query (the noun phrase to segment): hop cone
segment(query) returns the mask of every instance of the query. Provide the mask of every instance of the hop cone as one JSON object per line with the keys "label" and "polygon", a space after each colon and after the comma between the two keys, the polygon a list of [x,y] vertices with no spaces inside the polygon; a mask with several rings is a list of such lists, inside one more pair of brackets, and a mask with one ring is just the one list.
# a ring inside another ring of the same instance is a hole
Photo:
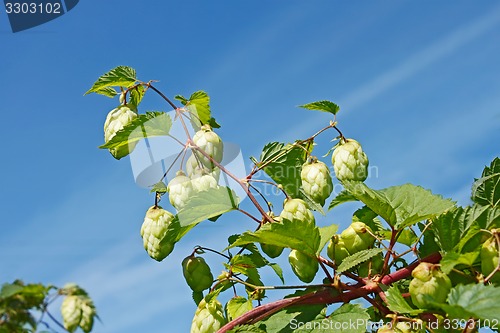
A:
{"label": "hop cone", "polygon": [[197,173],[192,176],[191,182],[193,189],[195,193],[198,192],[205,191],[211,188],[216,188],[218,187],[218,183],[216,179],[211,175],[213,174],[208,174],[204,171],[200,171],[202,172]]}
{"label": "hop cone", "polygon": [[[193,136],[193,142],[201,149],[212,158],[219,163],[222,161],[223,155],[223,143],[219,136],[213,131],[209,125],[203,125],[199,131]],[[211,170],[215,167],[214,163],[211,160],[195,149],[193,151],[197,156],[199,160],[203,165]]]}
{"label": "hop cone", "polygon": [[[121,106],[114,109],[108,113],[104,126],[104,137],[106,143],[114,137],[118,131],[119,131],[135,119],[137,118],[137,113],[133,111],[126,106]],[[122,157],[126,156],[135,148],[136,142],[134,143],[116,148],[109,149],[110,153],[117,159],[121,159]]]}
{"label": "hop cone", "polygon": [[86,333],[90,332],[92,329],[95,317],[97,316],[95,307],[92,301],[86,292],[75,284],[68,284],[63,288],[62,293],[67,295],[61,306],[61,312],[64,327],[70,332],[74,332],[79,327]]}
{"label": "hop cone", "polygon": [[194,292],[200,292],[207,289],[211,286],[214,279],[209,266],[208,266],[203,258],[199,257],[189,256],[184,259],[182,263],[183,270],[183,274],[185,278],[187,283]]}
{"label": "hop cone", "polygon": [[169,182],[167,186],[167,190],[169,193],[169,199],[172,206],[179,210],[180,210],[186,205],[189,198],[193,193],[193,187],[191,181],[182,171],[178,171],[175,177]]}
{"label": "hop cone", "polygon": [[289,262],[291,266],[292,270],[295,274],[302,282],[309,283],[313,280],[319,268],[319,265],[317,260],[308,256],[297,250],[292,250],[289,255]]}
{"label": "hop cone", "polygon": [[217,299],[213,299],[207,303],[204,298],[199,304],[194,316],[192,323],[191,329],[190,333],[215,333],[226,323],[226,319],[224,318],[222,305]]}
{"label": "hop cone", "polygon": [[[482,246],[480,255],[481,259],[481,271],[485,278],[489,275],[497,268],[499,260],[499,251],[497,246],[496,237],[491,237],[484,242]],[[500,272],[496,272],[489,281],[496,283],[500,283]],[[492,231],[496,233],[500,232],[500,228]]]}
{"label": "hop cone", "polygon": [[301,174],[302,186],[305,193],[322,206],[324,205],[325,201],[330,195],[332,191],[333,187],[332,181],[329,170],[325,163],[321,162],[322,161],[313,160],[313,162],[304,164],[302,168]]}
{"label": "hop cone", "polygon": [[315,221],[314,216],[310,210],[305,202],[301,199],[286,199],[283,210],[280,214],[280,218],[284,218],[293,222],[295,221],[300,222],[310,222],[314,223]]}
{"label": "hop cone", "polygon": [[141,228],[141,236],[143,240],[144,247],[150,256],[152,258],[158,261],[161,261],[171,253],[174,247],[174,242],[166,238],[169,225],[174,218],[174,215],[158,206],[151,206],[148,210]]}
{"label": "hop cone", "polygon": [[185,165],[186,167],[186,173],[188,177],[194,177],[194,175],[202,173],[209,174],[210,174],[217,180],[219,180],[220,174],[220,169],[216,167],[212,169],[210,169],[204,166],[201,162],[197,160],[196,155],[192,154],[187,160]]}
{"label": "hop cone", "polygon": [[340,142],[338,147],[334,151],[332,155],[332,162],[337,179],[341,181],[347,180],[362,181],[366,180],[368,173],[368,167],[369,161],[360,144],[355,139],[346,139]]}
{"label": "hop cone", "polygon": [[413,304],[422,309],[431,308],[432,304],[428,301],[439,303],[445,302],[452,286],[450,280],[447,275],[440,270],[437,265],[429,264],[431,263],[422,262],[413,270],[412,274],[413,278],[409,286],[409,291]]}

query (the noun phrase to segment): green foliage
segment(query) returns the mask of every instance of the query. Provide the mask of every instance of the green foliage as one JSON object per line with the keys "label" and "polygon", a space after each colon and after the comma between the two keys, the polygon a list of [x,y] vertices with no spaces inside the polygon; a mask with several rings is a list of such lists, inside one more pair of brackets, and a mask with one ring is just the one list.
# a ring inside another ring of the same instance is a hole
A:
{"label": "green foliage", "polygon": [[311,256],[315,256],[320,246],[321,238],[319,229],[312,223],[303,223],[296,221],[290,221],[285,219],[282,223],[272,223],[263,225],[260,229],[254,232],[245,232],[232,244],[227,248],[254,243],[261,243],[284,247],[293,249],[297,249]]}
{"label": "green foliage", "polygon": [[[33,284],[26,284],[19,280],[17,280],[12,283],[4,283],[0,291],[0,332],[4,333],[21,333],[36,332],[39,325],[42,324],[49,329],[52,325],[43,319],[45,314],[48,313],[51,320],[56,324],[60,326],[61,324],[55,320],[49,311],[50,304],[58,297],[64,297],[63,304],[61,311],[65,326],[68,332],[74,332],[77,327],[81,327],[83,331],[87,333],[92,330],[94,319],[98,318],[94,307],[92,301],[86,292],[76,284],[68,284],[59,289],[53,285]],[[64,304],[75,299],[82,299],[85,303],[81,306],[72,308],[72,313],[80,311],[78,315],[74,317],[75,324],[67,325],[66,318],[68,307],[64,308]],[[82,310],[86,310],[84,316],[82,316]]]}
{"label": "green foliage", "polygon": [[183,227],[188,226],[192,224],[196,224],[202,221],[228,212],[237,209],[239,202],[239,200],[235,193],[230,189],[226,187],[220,187],[218,188],[211,188],[205,191],[199,192],[189,199],[185,207],[184,207],[179,211],[177,217]]}
{"label": "green foliage", "polygon": [[96,93],[104,95],[110,97],[110,89],[103,89],[113,86],[123,86],[128,88],[133,85],[137,80],[136,75],[136,71],[132,68],[125,66],[119,66],[102,75],[85,94]]}
{"label": "green foliage", "polygon": [[472,190],[472,200],[478,204],[483,206],[498,207],[500,202],[500,158],[496,157],[491,163],[489,167],[485,167],[483,172],[480,178],[475,180]]}
{"label": "green foliage", "polygon": [[256,162],[256,165],[263,169],[267,175],[277,183],[281,185],[287,194],[294,198],[300,198],[301,196],[300,190],[301,184],[301,180],[300,175],[302,167],[306,160],[307,155],[303,148],[298,145],[279,143],[281,142],[271,142],[264,147],[260,157],[260,161]]}
{"label": "green foliage", "polygon": [[203,125],[207,124],[214,128],[220,128],[220,125],[216,121],[211,115],[210,104],[210,99],[207,93],[203,91],[196,91],[187,99],[181,95],[176,95],[175,99],[179,100],[191,113],[191,122],[196,130]]}
{"label": "green foliage", "polygon": [[[471,196],[473,204],[460,208],[452,201],[419,186],[407,184],[376,190],[363,183],[367,176],[368,158],[356,139],[347,139],[338,127],[335,117],[340,107],[331,101],[320,101],[302,105],[306,109],[329,113],[335,118],[311,137],[289,143],[271,142],[265,145],[259,159],[251,158],[254,165],[249,174],[239,179],[224,169],[222,155],[223,139],[210,129],[220,127],[212,116],[208,93],[196,90],[189,98],[179,95],[174,97],[184,106],[179,108],[153,85],[137,80],[135,70],[120,66],[101,76],[86,94],[93,92],[110,97],[120,94],[120,110],[127,109],[123,120],[119,119],[117,127],[110,126],[104,148],[109,149],[117,159],[130,153],[125,147],[132,148],[142,138],[169,135],[173,121],[181,121],[189,138],[188,124],[199,134],[181,143],[178,158],[183,164],[173,180],[161,178],[152,187],[156,207],[162,196],[167,196],[178,214],[164,213],[170,218],[159,229],[149,230],[151,252],[157,251],[156,245],[164,246],[162,260],[190,230],[204,220],[216,221],[221,216],[232,211],[257,223],[254,228],[229,237],[229,246],[221,251],[197,246],[188,258],[203,254],[218,255],[223,259],[223,272],[214,280],[207,262],[199,260],[195,266],[184,265],[189,285],[193,288],[193,299],[198,306],[192,324],[191,332],[280,332],[332,332],[331,327],[342,327],[341,332],[365,332],[365,325],[344,327],[346,323],[384,320],[396,323],[415,322],[425,318],[477,320],[499,320],[498,254],[495,228],[500,228],[500,158],[495,158],[474,183]],[[326,216],[323,206],[333,189],[330,173],[332,166],[344,189],[329,202],[328,211],[346,202],[363,203],[353,212],[351,224],[339,236],[335,218],[318,219],[323,225],[317,227],[312,210]],[[332,164],[318,163],[312,155],[317,136],[333,128],[340,143],[323,151],[333,151]],[[176,112],[175,120],[160,112],[138,113],[137,107],[150,89],[159,94]],[[290,286],[285,283],[290,272],[271,262],[260,252],[257,244],[273,259],[288,254],[283,248],[291,249],[288,257],[292,272],[304,283]],[[75,311],[68,311],[68,330],[89,329],[89,323],[72,298]],[[245,190],[250,208],[241,205],[232,189],[218,185],[219,177],[230,178]],[[259,307],[263,300],[279,289],[295,290],[292,295]],[[7,286],[0,293],[0,302],[22,294],[22,286]],[[270,268],[275,272],[284,285],[267,286],[265,270]],[[283,191],[284,196],[276,199],[260,188],[263,182]],[[272,211],[276,202],[285,200],[284,209],[279,215]],[[224,292],[231,296],[224,309],[217,297]],[[28,316],[20,319],[29,325],[34,319]],[[361,305],[355,303],[362,298],[370,301]],[[194,151],[193,142],[205,152]],[[323,284],[310,284],[322,277]],[[327,257],[321,256],[327,243]],[[202,290],[210,290],[204,297]],[[439,327],[435,332],[446,332]],[[264,173],[267,177],[255,179]]]}
{"label": "green foliage", "polygon": [[357,252],[345,258],[342,262],[337,269],[337,272],[340,273],[347,271],[356,266],[364,262],[365,262],[383,252],[383,250],[379,248],[375,248],[373,249],[368,249]]}
{"label": "green foliage", "polygon": [[419,186],[408,184],[390,187],[382,190],[373,190],[361,182],[345,181],[344,184],[346,188],[352,195],[365,204],[392,226],[399,229],[413,225],[423,220],[432,218],[438,216],[450,209],[454,206],[454,202],[448,199],[443,199],[441,196],[435,195]]}
{"label": "green foliage", "polygon": [[303,105],[299,107],[304,108],[310,110],[315,110],[330,113],[334,115],[336,115],[340,108],[338,105],[332,102],[327,100],[322,100],[324,101],[319,101],[310,103]]}
{"label": "green foliage", "polygon": [[105,149],[119,148],[123,146],[127,146],[142,139],[147,138],[168,135],[172,125],[172,121],[169,115],[163,112],[147,112],[146,114],[140,115],[125,127],[116,133],[114,137],[98,148]]}

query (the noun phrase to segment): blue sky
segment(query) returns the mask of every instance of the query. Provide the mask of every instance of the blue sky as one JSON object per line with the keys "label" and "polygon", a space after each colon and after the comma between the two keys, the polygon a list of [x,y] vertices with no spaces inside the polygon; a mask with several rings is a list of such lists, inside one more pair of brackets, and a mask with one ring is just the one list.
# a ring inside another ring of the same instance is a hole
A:
{"label": "blue sky", "polygon": [[[13,35],[5,13],[0,13],[0,93],[4,127],[0,134],[3,144],[0,191],[0,282],[16,279],[60,285],[73,280],[87,289],[94,298],[104,324],[97,324],[94,332],[188,332],[195,307],[181,273],[180,262],[197,243],[222,249],[227,236],[252,226],[237,214],[214,224],[201,224],[177,246],[173,254],[161,264],[151,260],[143,249],[139,233],[145,211],[153,203],[149,192],[135,185],[128,159],[117,162],[106,152],[96,148],[103,140],[102,126],[106,115],[117,101],[98,96],[82,96],[99,75],[120,64],[135,67],[142,80],[159,79],[157,86],[170,96],[204,90],[211,94],[213,114],[222,125],[219,133],[225,141],[239,143],[245,156],[257,155],[265,142],[305,138],[329,122],[329,115],[297,109],[297,105],[326,98],[340,104],[339,125],[346,135],[360,141],[377,171],[367,182],[376,188],[411,182],[467,204],[471,182],[500,151],[500,5],[495,1],[361,1],[354,3],[327,1],[184,1],[146,2],[109,0],[104,2],[81,1],[71,12],[44,25]],[[140,110],[168,110],[159,98],[150,94]],[[344,227],[353,208],[347,206],[329,217]],[[320,138],[317,155],[327,153],[333,133]],[[211,262],[221,265],[219,258],[210,258]]]}

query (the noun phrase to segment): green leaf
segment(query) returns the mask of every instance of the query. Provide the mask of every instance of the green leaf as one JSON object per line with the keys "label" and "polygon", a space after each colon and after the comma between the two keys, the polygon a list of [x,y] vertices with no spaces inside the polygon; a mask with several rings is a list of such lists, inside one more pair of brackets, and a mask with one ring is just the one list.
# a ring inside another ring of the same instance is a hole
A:
{"label": "green leaf", "polygon": [[357,198],[347,191],[346,190],[342,190],[331,202],[328,208],[328,210],[330,210],[339,205],[344,203],[349,202],[358,201]]}
{"label": "green leaf", "polygon": [[199,292],[193,291],[192,294],[193,301],[194,301],[197,306],[198,306],[201,301],[202,299],[203,301],[204,295],[203,297],[203,292]]}
{"label": "green leaf", "polygon": [[125,66],[118,66],[101,76],[85,94],[86,95],[92,93],[102,93],[103,88],[113,86],[123,86],[127,88],[131,86],[137,81],[136,76],[136,71],[132,68]]}
{"label": "green leaf", "polygon": [[3,299],[8,298],[17,294],[23,291],[24,287],[16,284],[4,283],[0,291],[0,299]]}
{"label": "green leaf", "polygon": [[500,287],[496,287],[492,285],[476,284],[469,284],[465,285],[459,285],[453,288],[448,296],[448,304],[438,304],[450,317],[468,320],[470,317],[485,320],[500,321],[500,302],[498,301],[500,298]]}
{"label": "green leaf", "polygon": [[341,273],[350,269],[374,257],[384,251],[378,247],[373,249],[369,249],[360,251],[349,256],[344,259],[338,267],[337,270],[338,273]]}
{"label": "green leaf", "polygon": [[397,242],[401,244],[403,244],[409,247],[410,247],[414,244],[415,244],[418,238],[414,232],[412,230],[408,229],[403,229],[399,235],[398,239],[397,237]]}
{"label": "green leaf", "polygon": [[406,301],[403,297],[400,291],[396,285],[393,285],[386,291],[387,305],[390,310],[397,313],[401,314],[405,314],[416,315],[422,312],[424,310],[413,309]]}
{"label": "green leaf", "polygon": [[104,87],[94,92],[97,94],[99,94],[108,97],[112,98],[118,94],[116,90],[114,88],[110,87]]}
{"label": "green leaf", "polygon": [[382,190],[375,190],[370,188],[361,182],[349,181],[344,181],[344,187],[355,197],[367,205],[372,210],[380,216],[396,229],[400,229],[417,223],[423,220],[433,218],[445,212],[454,206],[454,202],[447,199],[443,199],[440,195],[435,195],[419,186],[408,184],[390,187]]}
{"label": "green leaf", "polygon": [[191,121],[195,129],[198,129],[202,125],[207,124],[214,128],[219,128],[220,126],[211,115],[210,104],[210,99],[207,93],[203,91],[196,91],[187,99],[181,95],[176,95],[174,98],[180,101],[186,108],[190,112],[191,116]]}
{"label": "green leaf", "polygon": [[324,247],[338,230],[338,225],[333,224],[328,226],[322,227],[319,228],[320,238],[321,238],[317,252],[317,256],[321,252]]}
{"label": "green leaf", "polygon": [[257,166],[264,167],[264,171],[268,175],[277,183],[282,185],[287,194],[294,198],[299,198],[302,196],[300,192],[301,184],[301,180],[300,175],[302,166],[306,160],[306,151],[303,149],[295,145],[276,142],[271,142],[264,147],[259,161]]}
{"label": "green leaf", "polygon": [[260,281],[260,276],[257,270],[257,266],[248,255],[236,255],[231,259],[227,269],[232,269],[232,272],[237,274],[239,273],[244,275],[255,281]]}
{"label": "green leaf", "polygon": [[285,283],[284,277],[283,276],[283,272],[281,266],[276,263],[269,263],[269,265],[277,275],[279,277],[283,284]]}
{"label": "green leaf", "polygon": [[167,191],[167,185],[162,181],[159,182],[153,185],[150,191],[150,193],[166,193]]}
{"label": "green leaf", "polygon": [[300,251],[313,257],[315,257],[320,243],[320,234],[319,229],[312,223],[294,221],[294,222],[285,219],[280,223],[269,223],[265,224],[258,230],[254,232],[249,231],[244,233],[232,244],[228,248],[239,246],[252,243],[261,243],[289,248],[300,250]]}
{"label": "green leaf", "polygon": [[226,311],[229,322],[230,321],[235,319],[247,312],[251,310],[253,307],[252,302],[244,297],[238,296],[239,297],[234,297],[227,302],[226,307]]}
{"label": "green leaf", "polygon": [[383,226],[379,218],[377,217],[378,215],[374,212],[367,206],[363,206],[355,211],[352,217],[352,222],[362,222],[371,228],[374,233],[383,233],[387,230]]}
{"label": "green leaf", "polygon": [[147,138],[168,135],[172,125],[172,121],[169,115],[164,112],[149,112],[140,115],[121,130],[107,142],[98,147],[102,149],[109,149],[122,147],[138,141],[144,138]]}
{"label": "green leaf", "polygon": [[433,229],[435,233],[438,244],[445,251],[450,251],[459,243],[469,225],[469,215],[470,209],[465,209],[461,207],[458,207],[447,212],[439,216],[433,220]]}
{"label": "green leaf", "polygon": [[138,106],[141,102],[145,94],[145,90],[143,85],[139,85],[130,90],[130,92],[128,104],[131,108],[137,110]]}
{"label": "green leaf", "polygon": [[332,102],[327,100],[322,100],[324,101],[319,101],[310,103],[303,105],[298,106],[309,110],[316,110],[329,113],[336,115],[340,108],[338,105]]}
{"label": "green leaf", "polygon": [[228,212],[237,209],[239,202],[239,200],[234,191],[227,187],[220,187],[218,188],[211,188],[205,191],[199,192],[190,198],[184,207],[179,211],[177,215],[181,225],[186,226],[193,224],[196,224],[202,221]]}
{"label": "green leaf", "polygon": [[[320,319],[325,318],[326,308],[324,305],[303,305],[299,306],[290,306],[263,320],[261,326],[266,332],[273,333],[289,333],[296,332],[299,323],[304,323],[309,322],[315,319]],[[309,292],[297,291],[294,295],[290,295],[291,297],[303,295]]]}
{"label": "green leaf", "polygon": [[496,157],[491,163],[489,167],[485,167],[483,171],[482,175],[480,179],[476,179],[473,185],[472,190],[472,200],[477,203],[484,206],[496,207],[499,206],[500,198],[500,158]]}
{"label": "green leaf", "polygon": [[304,188],[299,188],[300,195],[299,197],[305,201],[308,206],[308,208],[312,210],[317,211],[324,216],[326,215],[324,211],[322,206],[316,202],[308,195],[307,195],[303,189]]}
{"label": "green leaf", "polygon": [[[338,308],[327,318],[322,318],[314,320],[313,321],[304,323],[302,328],[293,331],[296,333],[329,333],[334,332],[357,333],[362,333],[366,332],[366,324],[370,318],[368,312],[358,304],[353,304],[347,303]],[[334,329],[336,328],[342,328],[340,329]]]}
{"label": "green leaf", "polygon": [[441,269],[445,274],[449,274],[455,266],[460,265],[465,265],[471,268],[479,255],[479,251],[462,254],[454,252],[449,252],[444,255],[440,262]]}

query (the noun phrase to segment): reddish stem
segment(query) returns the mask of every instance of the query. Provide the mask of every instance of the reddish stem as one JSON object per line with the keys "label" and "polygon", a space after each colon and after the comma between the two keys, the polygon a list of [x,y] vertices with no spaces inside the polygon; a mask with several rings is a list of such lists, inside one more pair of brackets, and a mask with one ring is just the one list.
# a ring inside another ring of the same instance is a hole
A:
{"label": "reddish stem", "polygon": [[[290,305],[306,305],[329,304],[342,302],[346,303],[358,298],[366,296],[371,293],[377,292],[380,288],[378,283],[368,281],[366,285],[355,288],[339,295],[332,294],[332,289],[328,288],[309,294],[283,299],[257,307],[228,323],[220,329],[217,333],[225,333],[239,325],[251,322],[256,319],[262,319]],[[421,262],[438,263],[441,259],[440,253],[434,253],[399,270],[383,277],[380,282],[385,285],[389,285],[402,279],[409,277],[413,269]]]}

